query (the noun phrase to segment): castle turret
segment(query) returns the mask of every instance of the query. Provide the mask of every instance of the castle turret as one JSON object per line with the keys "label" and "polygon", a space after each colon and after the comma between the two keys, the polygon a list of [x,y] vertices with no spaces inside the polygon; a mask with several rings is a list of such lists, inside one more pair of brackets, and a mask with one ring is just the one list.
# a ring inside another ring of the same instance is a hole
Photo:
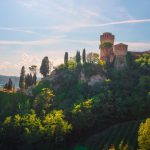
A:
{"label": "castle turret", "polygon": [[106,33],[102,33],[104,34],[100,36],[100,48],[99,46],[100,50],[100,59],[107,62],[111,63],[113,60],[114,59],[113,48],[115,36],[112,34],[108,32],[104,32]]}
{"label": "castle turret", "polygon": [[128,47],[128,45],[121,43],[119,44],[114,45],[114,54],[119,57],[119,56],[123,56],[126,55]]}
{"label": "castle turret", "polygon": [[105,43],[109,42],[107,43],[112,43],[114,45],[115,36],[111,33],[107,32],[104,32],[106,33],[102,33],[104,34],[100,36],[100,42],[101,44]]}
{"label": "castle turret", "polygon": [[114,64],[115,68],[121,68],[125,66],[126,64],[126,56],[128,47],[129,46],[122,43],[119,44],[115,45],[114,46],[114,51],[115,59],[115,63]]}

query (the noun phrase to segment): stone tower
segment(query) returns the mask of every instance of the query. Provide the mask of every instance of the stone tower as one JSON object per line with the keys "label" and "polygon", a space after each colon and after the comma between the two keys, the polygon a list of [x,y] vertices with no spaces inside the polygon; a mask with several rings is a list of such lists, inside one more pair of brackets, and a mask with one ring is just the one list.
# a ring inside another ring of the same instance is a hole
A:
{"label": "stone tower", "polygon": [[128,46],[128,45],[121,43],[116,45],[115,44],[114,49],[115,60],[114,63],[114,67],[118,69],[121,68],[125,67],[126,65],[126,57]]}
{"label": "stone tower", "polygon": [[104,32],[106,33],[102,33],[104,34],[100,36],[100,47],[99,45],[100,51],[100,59],[104,61],[112,63],[111,62],[113,61],[114,57],[113,49],[115,37],[114,35],[108,32]]}

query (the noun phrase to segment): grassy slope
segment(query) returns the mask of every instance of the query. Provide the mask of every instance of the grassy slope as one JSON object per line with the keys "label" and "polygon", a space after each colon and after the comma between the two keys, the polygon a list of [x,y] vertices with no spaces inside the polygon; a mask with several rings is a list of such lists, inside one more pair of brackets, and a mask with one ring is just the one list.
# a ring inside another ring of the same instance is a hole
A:
{"label": "grassy slope", "polygon": [[[141,121],[133,121],[131,122],[127,122],[122,124],[116,125],[113,126],[102,132],[98,133],[97,134],[92,136],[87,139],[85,143],[86,147],[88,147],[88,150],[99,150],[103,149],[105,147],[110,147],[110,145],[115,145],[116,149],[118,146],[120,142],[121,144],[121,141],[125,141],[123,142],[128,143],[128,145],[134,149],[137,149],[137,140],[138,130],[140,122]],[[81,148],[79,147],[74,150],[81,150],[79,149],[87,150],[86,148]]]}

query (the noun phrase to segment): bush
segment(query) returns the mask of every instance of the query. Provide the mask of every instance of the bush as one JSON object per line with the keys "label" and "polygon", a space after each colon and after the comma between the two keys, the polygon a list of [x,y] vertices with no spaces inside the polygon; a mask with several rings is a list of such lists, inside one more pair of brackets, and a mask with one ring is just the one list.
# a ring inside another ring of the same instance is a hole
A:
{"label": "bush", "polygon": [[138,142],[140,150],[149,150],[150,146],[150,118],[149,118],[143,123],[141,123],[139,129],[138,134],[139,134],[138,138]]}

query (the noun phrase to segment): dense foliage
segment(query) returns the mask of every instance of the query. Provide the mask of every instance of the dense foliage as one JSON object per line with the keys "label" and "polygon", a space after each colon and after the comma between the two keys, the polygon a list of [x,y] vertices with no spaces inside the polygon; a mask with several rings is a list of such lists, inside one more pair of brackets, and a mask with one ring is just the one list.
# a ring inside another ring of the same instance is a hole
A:
{"label": "dense foliage", "polygon": [[24,65],[21,69],[20,77],[19,84],[20,89],[23,90],[25,87],[25,69]]}
{"label": "dense foliage", "polygon": [[49,74],[49,68],[50,70],[49,65],[49,60],[47,56],[43,58],[40,69],[40,73],[45,77]]}
{"label": "dense foliage", "polygon": [[140,150],[148,150],[150,147],[150,119],[149,118],[143,123],[141,123],[139,130],[138,134],[139,133],[138,141],[139,143]]}
{"label": "dense foliage", "polygon": [[[99,149],[108,148],[112,146],[120,148],[133,149],[137,149],[137,136],[133,145],[133,142],[126,143],[128,137],[120,136],[118,140],[113,144],[113,140],[107,141],[101,137],[104,137],[103,130],[108,137],[111,132],[111,127],[117,124],[122,124],[128,122],[132,122],[132,125],[136,124],[136,129],[133,133],[137,131],[139,122],[144,119],[150,116],[150,57],[147,53],[135,60],[130,53],[127,56],[127,67],[121,70],[117,70],[104,63],[99,62],[97,54],[93,57],[92,53],[90,56],[93,60],[88,61],[88,57],[86,63],[81,63],[80,53],[78,53],[75,58],[67,61],[67,66],[63,64],[57,67],[49,78],[42,79],[34,89],[32,97],[28,97],[20,93],[8,93],[0,92],[0,124],[1,128],[0,133],[0,149],[45,149],[54,150],[73,149],[77,145],[87,145],[90,150],[92,149],[86,142],[91,143],[95,134],[100,133],[99,138],[104,141],[99,142],[98,147],[95,143],[95,149]],[[103,82],[98,82],[92,86],[88,84],[91,79],[95,75],[100,75],[102,78],[104,75]],[[140,126],[139,136],[139,147],[144,141],[142,137],[143,129],[149,129],[149,126],[144,124]],[[122,125],[120,133],[124,133],[127,127],[126,125]],[[82,149],[85,146],[77,146]],[[111,136],[111,137],[115,136],[115,132]],[[47,73],[42,75],[46,77]]]}
{"label": "dense foliage", "polygon": [[64,62],[65,66],[68,66],[68,52],[65,52],[64,58]]}
{"label": "dense foliage", "polygon": [[3,90],[7,90],[10,91],[14,90],[14,86],[12,81],[10,77],[8,83],[5,84],[3,88],[5,89]]}
{"label": "dense foliage", "polygon": [[109,42],[106,42],[102,44],[101,43],[100,48],[112,48],[113,44]]}
{"label": "dense foliage", "polygon": [[86,51],[87,50],[83,49],[82,56],[82,60],[83,64],[86,63]]}

